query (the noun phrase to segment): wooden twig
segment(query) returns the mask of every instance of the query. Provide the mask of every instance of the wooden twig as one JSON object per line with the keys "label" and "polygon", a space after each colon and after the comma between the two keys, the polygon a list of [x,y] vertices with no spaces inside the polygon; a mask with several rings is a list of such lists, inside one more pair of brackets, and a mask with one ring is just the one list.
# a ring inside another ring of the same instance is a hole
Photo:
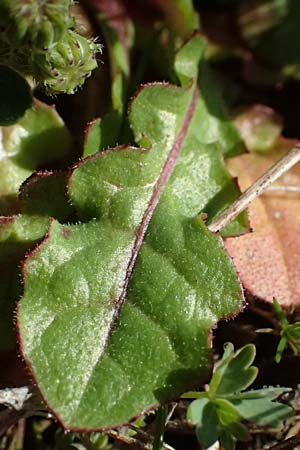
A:
{"label": "wooden twig", "polygon": [[[125,435],[114,430],[111,430],[106,432],[107,435],[123,443],[138,449],[141,450],[152,450],[153,447],[151,443],[146,443],[142,442],[137,439],[136,438]],[[163,449],[166,450],[173,450],[175,449],[168,444],[164,442],[163,445]]]}
{"label": "wooden twig", "polygon": [[282,158],[251,186],[233,203],[222,213],[208,225],[209,230],[213,232],[217,232],[223,229],[227,225],[244,210],[249,206],[252,201],[263,193],[269,186],[298,162],[300,161],[300,145],[297,145],[296,147],[289,151],[289,153]]}
{"label": "wooden twig", "polygon": [[152,445],[145,443],[143,443],[136,439],[132,437],[125,435],[114,430],[110,430],[105,433],[110,437],[114,439],[122,442],[128,445],[130,445],[141,450],[152,450]]}
{"label": "wooden twig", "polygon": [[296,447],[300,445],[300,434],[297,434],[297,435],[285,440],[278,444],[269,448],[269,450],[295,450]]}
{"label": "wooden twig", "polygon": [[274,191],[278,191],[296,193],[300,193],[300,186],[288,185],[272,185],[274,186],[269,186],[267,190]]}

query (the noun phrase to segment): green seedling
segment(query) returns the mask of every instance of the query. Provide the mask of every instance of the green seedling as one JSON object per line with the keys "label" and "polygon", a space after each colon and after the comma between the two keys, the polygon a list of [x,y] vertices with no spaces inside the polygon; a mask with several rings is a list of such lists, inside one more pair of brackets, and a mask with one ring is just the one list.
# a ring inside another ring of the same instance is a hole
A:
{"label": "green seedling", "polygon": [[223,357],[215,366],[211,380],[204,392],[189,392],[183,395],[183,398],[196,398],[188,407],[187,416],[188,420],[196,426],[196,435],[200,444],[207,448],[219,441],[222,447],[227,450],[234,450],[237,441],[246,441],[251,438],[247,428],[241,421],[246,420],[259,425],[269,425],[276,428],[280,426],[284,420],[290,416],[292,411],[290,407],[274,400],[289,389],[269,387],[257,390],[244,391],[254,382],[258,372],[258,368],[252,365],[256,354],[256,347],[252,344],[248,344],[236,351],[231,343],[225,345]]}
{"label": "green seedling", "polygon": [[275,297],[273,300],[273,307],[278,319],[280,328],[280,334],[281,338],[276,351],[275,360],[278,364],[280,362],[284,351],[288,345],[292,350],[295,355],[300,354],[300,322],[290,323],[289,322],[285,313]]}

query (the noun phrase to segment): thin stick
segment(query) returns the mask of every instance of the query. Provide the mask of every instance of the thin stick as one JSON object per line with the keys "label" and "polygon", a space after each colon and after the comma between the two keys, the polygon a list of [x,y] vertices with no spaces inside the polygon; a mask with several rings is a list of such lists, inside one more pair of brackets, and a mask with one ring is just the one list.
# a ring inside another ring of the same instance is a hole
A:
{"label": "thin stick", "polygon": [[132,437],[125,435],[122,434],[114,430],[111,430],[106,432],[107,435],[111,437],[128,445],[130,445],[141,450],[152,450],[152,446],[151,444],[143,443]]}
{"label": "thin stick", "polygon": [[[120,433],[114,430],[111,430],[106,432],[107,435],[128,445],[132,446],[141,450],[152,450],[153,446],[149,443],[143,443],[137,439],[134,438]],[[176,450],[168,444],[164,442],[163,443],[163,449],[166,450]]]}
{"label": "thin stick", "polygon": [[299,444],[300,446],[300,434],[297,434],[297,435],[285,440],[278,444],[269,448],[269,450],[294,450]]}
{"label": "thin stick", "polygon": [[224,228],[228,224],[245,209],[247,208],[252,201],[260,195],[276,180],[298,162],[300,161],[300,147],[298,144],[296,147],[289,151],[289,153],[282,158],[251,186],[232,204],[211,223],[208,227],[210,231],[217,232]]}
{"label": "thin stick", "polygon": [[273,191],[280,191],[287,192],[300,193],[300,186],[284,185],[273,185],[275,186],[270,186],[269,185],[268,190]]}

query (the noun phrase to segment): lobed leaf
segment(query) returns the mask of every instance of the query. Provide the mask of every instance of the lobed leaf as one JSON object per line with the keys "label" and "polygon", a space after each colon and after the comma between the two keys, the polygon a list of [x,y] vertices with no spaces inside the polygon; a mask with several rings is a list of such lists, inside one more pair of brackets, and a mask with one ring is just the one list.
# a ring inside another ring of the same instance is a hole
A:
{"label": "lobed leaf", "polygon": [[250,364],[254,363],[253,362],[255,357],[255,346],[251,344],[247,344],[241,349],[235,353],[233,357],[228,363],[221,379],[216,390],[215,395],[220,396],[226,395],[243,390],[250,386],[253,382],[257,375],[258,369]]}
{"label": "lobed leaf", "polygon": [[[22,351],[33,372],[37,383],[46,401],[66,428],[81,429],[106,429],[125,422],[149,408],[173,398],[196,383],[203,383],[209,375],[211,362],[208,331],[219,318],[235,313],[242,305],[240,283],[218,237],[209,232],[199,216],[210,202],[210,216],[217,214],[227,200],[227,189],[232,193],[232,184],[216,146],[205,142],[205,136],[198,134],[204,111],[195,82],[184,88],[158,83],[142,87],[131,105],[129,118],[136,143],[150,143],[152,147],[147,149],[125,146],[101,152],[80,162],[70,174],[68,189],[72,204],[82,223],[66,226],[52,219],[46,239],[26,260],[24,266],[24,295],[18,307],[18,324]],[[225,199],[213,208],[213,199],[217,196]]]}

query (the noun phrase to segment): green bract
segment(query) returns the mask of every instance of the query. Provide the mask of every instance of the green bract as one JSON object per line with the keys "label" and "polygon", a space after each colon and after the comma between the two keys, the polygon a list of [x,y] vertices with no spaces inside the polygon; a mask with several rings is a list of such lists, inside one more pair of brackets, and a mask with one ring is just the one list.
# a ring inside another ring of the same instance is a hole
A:
{"label": "green bract", "polygon": [[[123,146],[100,152],[80,162],[69,174],[68,192],[80,222],[68,226],[52,219],[46,238],[27,258],[24,264],[24,295],[18,307],[18,323],[22,352],[31,368],[37,383],[46,401],[64,426],[71,429],[104,429],[126,422],[146,409],[177,396],[189,386],[204,382],[209,376],[211,364],[209,330],[219,319],[236,313],[242,306],[241,288],[230,259],[225,252],[219,237],[210,233],[200,217],[201,212],[209,211],[210,219],[239,194],[225,169],[221,154],[203,123],[205,112],[196,82],[197,73],[193,73],[189,84],[182,88],[160,82],[143,86],[130,105],[129,120],[138,147]],[[194,36],[195,51],[202,44],[201,37]],[[200,59],[202,53],[198,51],[192,55]],[[238,229],[244,229],[242,219]]]}

